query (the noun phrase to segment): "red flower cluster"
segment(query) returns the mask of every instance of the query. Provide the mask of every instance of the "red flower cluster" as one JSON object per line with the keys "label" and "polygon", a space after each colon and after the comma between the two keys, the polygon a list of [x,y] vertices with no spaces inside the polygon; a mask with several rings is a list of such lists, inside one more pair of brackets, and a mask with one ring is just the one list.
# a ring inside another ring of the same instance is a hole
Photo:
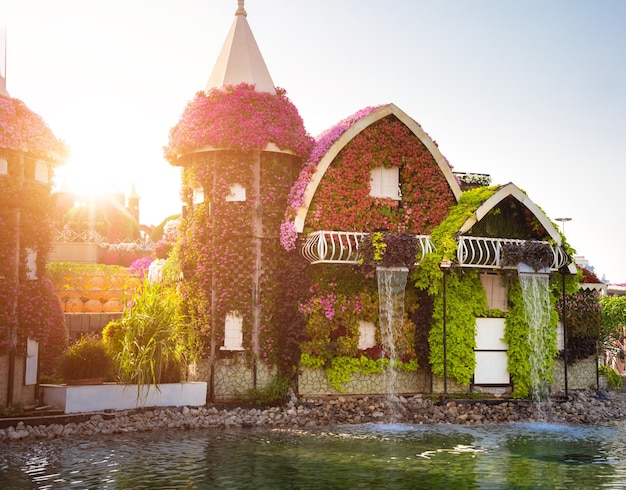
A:
{"label": "red flower cluster", "polygon": [[601,283],[596,274],[592,271],[586,268],[581,268],[582,274],[581,283]]}

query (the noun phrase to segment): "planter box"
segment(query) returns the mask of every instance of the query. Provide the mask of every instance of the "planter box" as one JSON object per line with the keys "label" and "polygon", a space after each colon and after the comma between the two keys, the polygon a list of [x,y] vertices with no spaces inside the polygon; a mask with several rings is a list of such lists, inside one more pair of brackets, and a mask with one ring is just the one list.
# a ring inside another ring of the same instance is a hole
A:
{"label": "planter box", "polygon": [[59,408],[66,414],[107,410],[121,410],[148,407],[185,406],[202,406],[206,404],[207,382],[189,382],[187,383],[170,383],[158,385],[158,390],[154,385],[142,386],[139,392],[137,385],[123,385],[111,383],[96,385],[75,386],[42,384],[43,400],[45,404]]}

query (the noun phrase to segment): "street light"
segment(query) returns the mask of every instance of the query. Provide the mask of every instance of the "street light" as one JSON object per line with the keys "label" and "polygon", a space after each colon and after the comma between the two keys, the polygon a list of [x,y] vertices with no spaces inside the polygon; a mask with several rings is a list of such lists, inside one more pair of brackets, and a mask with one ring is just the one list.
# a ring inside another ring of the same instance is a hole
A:
{"label": "street light", "polygon": [[560,222],[562,227],[562,234],[564,234],[564,231],[565,223],[570,221],[573,219],[569,217],[563,217],[561,218],[555,218],[555,220]]}

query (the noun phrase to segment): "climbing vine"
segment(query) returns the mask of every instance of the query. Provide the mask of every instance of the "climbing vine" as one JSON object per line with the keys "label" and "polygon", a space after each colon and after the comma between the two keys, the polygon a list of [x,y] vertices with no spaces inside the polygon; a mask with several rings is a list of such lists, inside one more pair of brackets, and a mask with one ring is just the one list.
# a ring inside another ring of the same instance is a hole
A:
{"label": "climbing vine", "polygon": [[[487,309],[487,301],[485,293],[476,270],[468,271],[453,271],[447,273],[446,316],[446,353],[447,375],[462,385],[468,385],[475,371],[476,362],[474,353],[476,333],[475,329],[476,317],[484,316]],[[431,371],[442,378],[444,372],[443,341],[443,294],[435,300],[433,313],[434,323],[429,335]]]}
{"label": "climbing vine", "polygon": [[[495,192],[497,188],[475,188],[463,193],[458,204],[451,209],[448,217],[435,227],[431,234],[431,240],[435,251],[427,254],[411,278],[417,288],[425,292],[432,300],[432,324],[428,337],[431,371],[438,376],[443,376],[444,370],[443,345],[443,273],[440,265],[443,259],[451,261],[456,257],[457,243],[454,236],[466,220],[472,217],[476,209]],[[475,317],[485,315],[488,309],[485,293],[480,282],[477,271],[453,269],[446,273],[446,338],[455,340],[446,344],[446,375],[463,385],[469,384],[475,368]],[[426,318],[422,318],[423,322],[428,323]]]}

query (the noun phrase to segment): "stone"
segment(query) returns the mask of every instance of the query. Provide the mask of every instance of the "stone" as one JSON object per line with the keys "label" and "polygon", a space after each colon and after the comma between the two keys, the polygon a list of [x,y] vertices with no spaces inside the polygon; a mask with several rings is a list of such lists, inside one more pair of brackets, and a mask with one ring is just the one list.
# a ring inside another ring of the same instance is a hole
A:
{"label": "stone", "polygon": [[216,406],[170,408],[147,410],[138,412],[130,411],[113,412],[105,419],[102,414],[93,414],[87,421],[62,424],[40,425],[34,428],[20,420],[15,426],[0,430],[0,441],[10,441],[28,438],[38,439],[100,434],[107,434],[174,429],[187,430],[203,427],[258,427],[295,428],[318,427],[343,423],[352,424],[387,421],[409,421],[418,424],[453,423],[473,425],[504,422],[531,421],[540,419],[575,424],[596,424],[626,417],[626,393],[618,392],[598,393],[594,391],[582,392],[572,392],[567,400],[562,403],[557,402],[543,403],[540,411],[536,403],[525,401],[505,401],[491,405],[479,402],[474,404],[450,400],[443,406],[436,405],[429,399],[424,399],[420,396],[404,399],[398,396],[398,403],[389,406],[385,400],[376,398],[341,397],[337,399],[306,399],[295,401],[284,406],[265,409],[238,407],[231,410],[219,410]]}

